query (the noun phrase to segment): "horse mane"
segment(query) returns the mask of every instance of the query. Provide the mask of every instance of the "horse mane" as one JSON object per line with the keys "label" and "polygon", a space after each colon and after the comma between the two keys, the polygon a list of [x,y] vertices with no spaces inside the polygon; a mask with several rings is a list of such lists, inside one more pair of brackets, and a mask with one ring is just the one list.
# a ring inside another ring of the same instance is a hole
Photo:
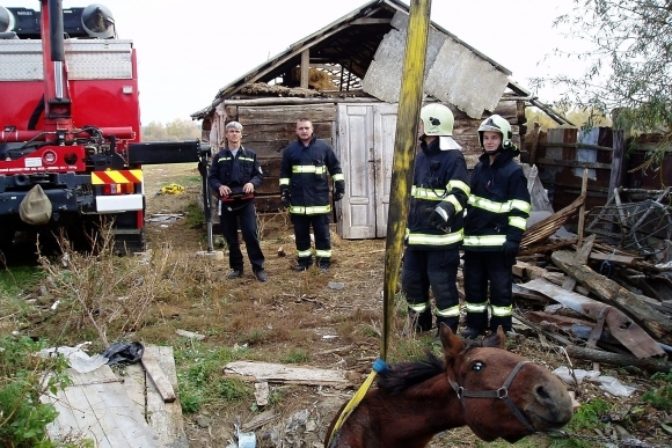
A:
{"label": "horse mane", "polygon": [[445,371],[445,365],[444,361],[433,354],[428,352],[425,359],[419,361],[399,363],[391,366],[386,370],[378,374],[377,383],[378,388],[389,394],[397,394],[402,392],[409,387],[422,382]]}

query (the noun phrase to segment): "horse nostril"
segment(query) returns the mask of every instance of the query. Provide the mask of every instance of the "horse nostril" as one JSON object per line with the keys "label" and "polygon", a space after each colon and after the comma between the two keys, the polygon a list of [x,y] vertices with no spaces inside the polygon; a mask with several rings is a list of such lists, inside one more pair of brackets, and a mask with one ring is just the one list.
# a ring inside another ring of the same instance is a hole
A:
{"label": "horse nostril", "polygon": [[539,397],[544,400],[550,399],[551,398],[550,395],[543,386],[537,386],[535,390],[538,397]]}

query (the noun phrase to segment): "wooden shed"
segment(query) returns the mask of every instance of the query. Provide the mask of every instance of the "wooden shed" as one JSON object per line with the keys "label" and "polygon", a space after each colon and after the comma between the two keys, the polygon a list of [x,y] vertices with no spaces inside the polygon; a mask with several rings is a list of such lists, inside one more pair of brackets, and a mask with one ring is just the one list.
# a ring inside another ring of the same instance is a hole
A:
{"label": "wooden shed", "polygon": [[[408,6],[396,0],[373,0],[291,46],[287,50],[263,63],[220,90],[211,105],[193,114],[191,118],[203,120],[203,136],[216,149],[223,140],[225,122],[236,120],[244,124],[244,145],[257,151],[265,173],[265,181],[258,193],[257,206],[261,212],[277,211],[279,204],[278,178],[282,151],[295,137],[295,121],[302,116],[311,119],[317,136],[331,144],[341,161],[346,181],[346,196],[338,205],[334,215],[338,233],[346,239],[385,237],[397,110],[409,12]],[[514,132],[514,141],[520,145],[525,135],[525,107],[530,104],[540,107],[560,123],[562,119],[509,79],[511,72],[432,21],[429,34],[424,89],[427,101],[440,101],[452,108],[456,118],[454,137],[463,147],[470,169],[481,152],[476,130],[482,118],[496,112],[509,120]]]}

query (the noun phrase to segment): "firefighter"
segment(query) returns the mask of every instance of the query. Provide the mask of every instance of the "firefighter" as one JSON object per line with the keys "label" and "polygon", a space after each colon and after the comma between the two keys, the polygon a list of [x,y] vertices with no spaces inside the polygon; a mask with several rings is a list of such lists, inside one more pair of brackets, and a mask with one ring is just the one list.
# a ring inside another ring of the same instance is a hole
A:
{"label": "firefighter", "polygon": [[258,239],[256,210],[254,202],[254,191],[262,184],[263,174],[254,151],[243,147],[241,143],[243,126],[234,120],[225,125],[225,133],[226,143],[213,158],[208,178],[209,184],[218,195],[220,199],[219,203],[220,225],[229,250],[229,262],[231,270],[227,275],[228,279],[240,278],[243,274],[243,258],[238,237],[238,227],[240,226],[250,262],[256,279],[261,282],[266,282],[268,277],[264,267],[264,257]]}
{"label": "firefighter", "polygon": [[300,118],[296,125],[297,140],[284,149],[279,180],[282,204],[289,210],[294,229],[297,252],[297,264],[292,268],[297,271],[305,271],[313,265],[313,255],[311,249],[310,227],[312,226],[315,239],[315,254],[316,262],[321,271],[326,271],[330,268],[332,254],[330,241],[329,218],[331,207],[329,200],[329,174],[334,182],[334,201],[342,200],[345,192],[345,183],[340,164],[331,147],[325,142],[316,138],[311,121],[306,118]]}
{"label": "firefighter", "polygon": [[[467,338],[476,338],[488,329],[494,332],[500,324],[506,332],[512,329],[512,269],[531,208],[530,197],[525,176],[521,167],[514,159],[520,152],[512,142],[511,126],[508,121],[498,115],[493,115],[483,121],[478,129],[479,139],[484,152],[473,171],[470,185],[471,191],[465,224],[464,251],[464,280],[466,304],[466,327],[461,335]],[[488,310],[491,317],[488,323]]]}
{"label": "firefighter", "polygon": [[463,216],[469,195],[468,176],[465,160],[460,147],[452,138],[454,118],[450,108],[438,103],[432,103],[423,107],[421,111],[419,151],[416,158],[407,229],[402,274],[402,288],[405,294],[409,310],[409,318],[416,331],[429,331],[433,325],[429,293],[430,286],[435,299],[437,327],[444,322],[456,333],[460,316],[459,299],[456,284],[456,276],[459,263],[459,248],[463,238]]}

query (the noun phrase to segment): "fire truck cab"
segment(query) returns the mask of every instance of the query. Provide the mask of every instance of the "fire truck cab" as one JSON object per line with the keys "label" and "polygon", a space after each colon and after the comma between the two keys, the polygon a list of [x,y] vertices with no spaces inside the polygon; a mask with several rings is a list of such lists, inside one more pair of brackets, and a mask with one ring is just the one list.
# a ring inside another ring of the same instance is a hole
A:
{"label": "fire truck cab", "polygon": [[144,246],[143,236],[145,201],[142,165],[149,163],[170,163],[199,161],[199,141],[141,143],[141,131],[136,52],[131,40],[117,39],[112,13],[102,5],[63,9],[60,0],[40,0],[40,11],[23,8],[0,7],[0,249],[10,246],[19,232],[49,235],[64,234],[71,242],[90,243],[102,224],[109,223],[117,249],[127,251],[141,250]]}

